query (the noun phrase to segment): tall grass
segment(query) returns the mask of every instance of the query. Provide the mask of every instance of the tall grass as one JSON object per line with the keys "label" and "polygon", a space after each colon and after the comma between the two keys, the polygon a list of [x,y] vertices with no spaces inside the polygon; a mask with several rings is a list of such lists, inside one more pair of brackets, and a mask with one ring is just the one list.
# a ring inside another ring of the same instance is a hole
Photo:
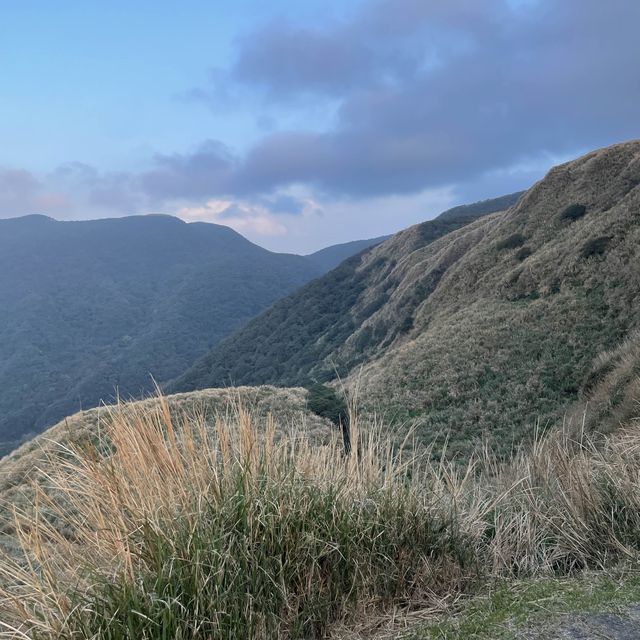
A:
{"label": "tall grass", "polygon": [[46,483],[30,512],[15,512],[15,527],[25,555],[22,561],[3,559],[1,604],[6,638],[101,638],[110,639],[309,638],[326,636],[334,626],[393,608],[445,604],[494,576],[558,574],[605,565],[623,556],[636,556],[640,546],[640,434],[630,429],[599,444],[561,432],[537,442],[532,451],[519,453],[509,465],[498,466],[486,451],[462,467],[451,463],[433,464],[430,455],[404,457],[372,429],[360,429],[353,415],[352,454],[346,457],[339,438],[318,444],[297,433],[281,431],[271,418],[261,421],[238,405],[209,430],[202,416],[175,417],[162,397],[154,407],[114,409],[110,425],[94,444],[66,448],[46,466]]}

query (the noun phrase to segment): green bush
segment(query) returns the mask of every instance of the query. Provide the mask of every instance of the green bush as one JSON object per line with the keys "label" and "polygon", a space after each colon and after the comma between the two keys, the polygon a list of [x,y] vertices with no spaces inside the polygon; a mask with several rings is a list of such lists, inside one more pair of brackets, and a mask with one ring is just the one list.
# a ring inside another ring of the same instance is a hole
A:
{"label": "green bush", "polygon": [[513,249],[517,248],[521,246],[525,243],[526,239],[521,233],[514,233],[506,238],[500,241],[496,245],[497,249],[501,251],[504,250]]}
{"label": "green bush", "polygon": [[599,236],[601,237],[594,238],[586,242],[581,249],[581,256],[584,258],[599,256],[605,253],[608,247],[611,237],[609,236]]}
{"label": "green bush", "polygon": [[310,411],[329,420],[336,425],[339,426],[348,424],[348,409],[344,398],[340,397],[333,387],[318,383],[310,386],[308,390],[307,405]]}
{"label": "green bush", "polygon": [[581,218],[585,215],[587,210],[585,205],[578,204],[572,204],[567,207],[561,212],[559,216],[561,220],[566,221],[572,222],[577,220]]}

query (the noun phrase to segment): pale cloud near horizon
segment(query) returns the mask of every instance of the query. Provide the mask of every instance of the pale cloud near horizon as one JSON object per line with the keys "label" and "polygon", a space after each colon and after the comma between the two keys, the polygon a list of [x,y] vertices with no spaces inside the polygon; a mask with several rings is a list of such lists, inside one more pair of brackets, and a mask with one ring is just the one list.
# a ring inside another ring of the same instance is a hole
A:
{"label": "pale cloud near horizon", "polygon": [[[311,217],[324,218],[324,212],[320,205],[311,198],[296,197],[285,193],[274,199],[261,200],[257,202],[211,199],[201,206],[184,206],[177,209],[176,216],[188,222],[205,222],[225,225],[252,239],[268,245],[286,244],[292,227],[304,220],[304,225]],[[276,237],[281,240],[273,242]]]}
{"label": "pale cloud near horizon", "polygon": [[276,219],[265,207],[248,205],[242,203],[236,204],[231,201],[215,200],[210,200],[202,206],[190,207],[189,206],[178,209],[176,216],[188,222],[204,222],[220,224],[228,226],[244,235],[266,237],[287,235],[287,227]]}
{"label": "pale cloud near horizon", "polygon": [[73,206],[73,200],[68,195],[47,186],[29,171],[23,169],[7,168],[0,167],[0,217],[10,217],[45,211],[51,215],[66,215]]}

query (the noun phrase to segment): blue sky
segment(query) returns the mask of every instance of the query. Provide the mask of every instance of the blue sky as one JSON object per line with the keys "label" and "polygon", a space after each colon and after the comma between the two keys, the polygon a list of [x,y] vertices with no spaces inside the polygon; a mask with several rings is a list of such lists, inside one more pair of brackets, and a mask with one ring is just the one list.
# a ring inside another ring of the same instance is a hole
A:
{"label": "blue sky", "polygon": [[2,4],[0,30],[0,218],[41,212],[63,220],[159,212],[230,225],[261,245],[277,250],[307,252],[328,244],[392,232],[431,217],[446,207],[527,187],[552,165],[595,147],[637,137],[640,96],[640,3],[623,0],[462,0],[260,1],[94,2],[36,1]]}

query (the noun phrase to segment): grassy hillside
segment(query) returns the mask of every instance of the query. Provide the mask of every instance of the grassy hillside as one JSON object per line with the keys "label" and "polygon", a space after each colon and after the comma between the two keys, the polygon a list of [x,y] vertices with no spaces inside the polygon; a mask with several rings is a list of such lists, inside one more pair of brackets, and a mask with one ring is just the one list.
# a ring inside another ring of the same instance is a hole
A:
{"label": "grassy hillside", "polygon": [[174,217],[152,216],[80,222],[58,222],[40,215],[0,221],[0,446],[0,454],[9,450],[14,442],[34,434],[68,414],[114,398],[117,390],[124,398],[151,390],[151,374],[160,382],[176,376],[221,339],[275,301],[320,273],[319,269],[303,257],[267,252],[228,228],[210,224],[186,224]]}
{"label": "grassy hillside", "polygon": [[[0,460],[0,549],[16,551],[18,542],[12,535],[14,528],[11,522],[11,513],[14,508],[24,508],[34,502],[34,485],[46,486],[48,482],[42,471],[47,471],[55,461],[64,458],[69,448],[97,442],[104,431],[109,429],[116,415],[131,415],[139,411],[151,415],[160,408],[157,398],[149,399],[123,405],[120,410],[112,406],[101,406],[72,415],[21,446]],[[302,389],[285,389],[270,387],[252,387],[250,388],[214,389],[166,397],[166,402],[174,421],[179,424],[186,419],[202,418],[208,429],[213,429],[217,418],[227,419],[240,405],[256,419],[264,422],[270,414],[276,416],[280,429],[294,428],[302,431],[313,440],[325,440],[334,429],[330,422],[320,417],[308,408],[308,393]]]}
{"label": "grassy hillside", "polygon": [[[372,322],[393,322],[403,286],[410,290],[419,272],[421,280],[438,281],[418,305],[409,333],[365,365],[358,376],[364,400],[372,407],[379,406],[399,418],[418,418],[424,439],[445,431],[449,436],[449,452],[467,452],[475,436],[489,437],[496,448],[507,453],[513,442],[534,431],[536,423],[556,422],[577,399],[588,399],[599,374],[594,369],[602,355],[616,349],[632,350],[632,343],[622,344],[640,325],[640,273],[636,267],[640,260],[640,143],[633,142],[597,151],[554,169],[507,212],[481,221],[407,257],[400,277],[404,283]],[[596,419],[599,425],[614,406],[610,403]]]}
{"label": "grassy hillside", "polygon": [[554,422],[592,390],[598,359],[618,347],[640,324],[640,274],[636,267],[640,260],[640,142],[631,142],[594,152],[554,169],[506,212],[489,214],[459,229],[445,228],[451,221],[448,214],[434,222],[443,232],[433,234],[428,222],[400,233],[276,305],[219,346],[177,382],[177,390],[219,385],[231,382],[293,384],[316,378],[330,381],[338,372],[351,389],[359,388],[360,401],[395,424],[417,422],[419,437],[428,442],[437,436],[449,439],[448,452],[468,454],[479,437],[487,437],[504,453],[539,424]]}
{"label": "grassy hillside", "polygon": [[15,509],[4,529],[15,554],[0,555],[0,619],[4,637],[43,639],[99,638],[110,640],[185,638],[347,638],[356,626],[372,629],[391,613],[396,621],[406,612],[461,613],[461,617],[418,626],[414,637],[501,637],[507,622],[535,621],[543,598],[546,612],[559,613],[633,601],[638,582],[620,584],[588,573],[591,591],[558,581],[563,578],[615,567],[627,559],[634,568],[640,555],[639,432],[636,425],[595,443],[582,435],[560,429],[503,465],[488,454],[471,459],[467,468],[396,450],[370,426],[352,419],[353,455],[346,456],[340,442],[322,422],[312,436],[303,429],[291,434],[285,427],[304,418],[304,392],[298,390],[249,389],[157,399],[112,409],[96,424],[96,412],[47,433],[39,439],[50,455],[40,461],[42,481],[38,490],[27,488],[18,468],[35,455],[27,448],[0,462],[0,470],[14,480],[1,490]]}
{"label": "grassy hillside", "polygon": [[[274,384],[287,385],[329,380],[335,376],[336,370],[344,374],[388,343],[394,331],[405,331],[411,314],[420,301],[419,294],[405,299],[405,307],[395,327],[375,327],[361,331],[361,327],[388,302],[397,283],[388,281],[388,277],[405,254],[422,248],[474,220],[466,214],[476,206],[470,204],[470,209],[458,206],[456,215],[444,214],[434,220],[417,225],[377,246],[347,260],[334,270],[281,301],[236,333],[170,385],[170,389],[180,391],[237,384]],[[345,343],[353,344],[354,348],[338,353]],[[483,215],[491,210],[489,203],[483,203]],[[496,200],[496,206],[504,206],[504,198]]]}
{"label": "grassy hillside", "polygon": [[525,191],[521,191],[496,198],[476,202],[476,203],[454,207],[440,214],[439,219],[447,219],[459,217],[479,217],[486,214],[498,211],[505,211],[518,202],[519,199],[524,195]]}

